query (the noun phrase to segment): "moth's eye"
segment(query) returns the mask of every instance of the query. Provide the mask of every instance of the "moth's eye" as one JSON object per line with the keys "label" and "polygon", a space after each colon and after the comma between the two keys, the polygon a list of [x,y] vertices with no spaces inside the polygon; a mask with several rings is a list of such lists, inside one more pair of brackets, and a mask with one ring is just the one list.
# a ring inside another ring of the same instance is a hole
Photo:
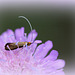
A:
{"label": "moth's eye", "polygon": [[31,42],[27,42],[30,44],[31,44]]}

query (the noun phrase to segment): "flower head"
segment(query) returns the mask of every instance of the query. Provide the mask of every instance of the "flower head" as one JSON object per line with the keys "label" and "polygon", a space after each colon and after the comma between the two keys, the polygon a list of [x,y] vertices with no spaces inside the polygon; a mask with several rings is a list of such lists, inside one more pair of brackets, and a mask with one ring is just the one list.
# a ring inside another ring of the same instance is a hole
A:
{"label": "flower head", "polygon": [[[58,55],[58,51],[54,50],[52,50],[48,56],[46,56],[48,52],[53,46],[53,45],[52,41],[48,40],[48,41],[38,46],[37,45],[37,44],[43,42],[40,40],[35,40],[35,39],[37,36],[37,32],[34,30],[31,31],[28,35],[27,37],[26,34],[24,32],[24,27],[23,27],[19,29],[17,29],[16,28],[15,33],[11,30],[9,29],[0,36],[0,75],[64,75],[63,68],[65,64],[64,60],[60,59],[57,59]],[[15,43],[22,42],[26,42],[24,41],[29,42],[33,41],[31,42],[33,43],[29,46],[23,46],[22,48],[18,48],[13,50],[10,49],[9,51],[5,50],[5,47],[6,43],[12,43],[17,42]]]}

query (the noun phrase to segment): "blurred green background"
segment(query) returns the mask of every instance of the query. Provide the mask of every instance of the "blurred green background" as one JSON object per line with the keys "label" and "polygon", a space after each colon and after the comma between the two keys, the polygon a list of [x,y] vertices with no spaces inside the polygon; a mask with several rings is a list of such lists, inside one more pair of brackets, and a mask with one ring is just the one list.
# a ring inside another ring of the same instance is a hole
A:
{"label": "blurred green background", "polygon": [[69,9],[65,10],[67,9],[55,9],[49,8],[51,9],[47,8],[49,9],[36,8],[32,9],[34,8],[29,9],[27,8],[21,8],[17,9],[16,7],[16,9],[12,8],[7,8],[7,9],[5,8],[4,10],[0,11],[0,34],[8,29],[12,29],[14,31],[16,28],[25,27],[25,32],[28,33],[30,32],[30,28],[26,20],[22,19],[23,18],[19,19],[18,16],[24,16],[28,18],[32,25],[33,29],[35,29],[38,33],[38,37],[35,39],[39,39],[43,41],[43,43],[48,40],[54,41],[53,42],[53,48],[51,49],[54,49],[58,51],[59,51],[59,56],[58,58],[64,59],[66,61],[66,65],[65,70],[71,66],[72,68],[75,66],[71,65],[75,63],[70,61],[73,61],[73,50],[74,52],[73,46],[73,42],[74,41],[73,39],[74,37],[73,38],[74,33],[73,26],[73,12]]}

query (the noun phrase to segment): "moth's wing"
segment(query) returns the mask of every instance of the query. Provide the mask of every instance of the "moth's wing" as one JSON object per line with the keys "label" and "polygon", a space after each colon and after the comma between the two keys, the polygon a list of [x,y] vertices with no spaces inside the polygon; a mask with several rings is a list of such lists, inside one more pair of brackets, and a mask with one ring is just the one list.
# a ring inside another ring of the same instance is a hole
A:
{"label": "moth's wing", "polygon": [[5,45],[5,49],[8,50],[13,50],[18,48],[16,44],[15,46],[15,43],[8,43]]}

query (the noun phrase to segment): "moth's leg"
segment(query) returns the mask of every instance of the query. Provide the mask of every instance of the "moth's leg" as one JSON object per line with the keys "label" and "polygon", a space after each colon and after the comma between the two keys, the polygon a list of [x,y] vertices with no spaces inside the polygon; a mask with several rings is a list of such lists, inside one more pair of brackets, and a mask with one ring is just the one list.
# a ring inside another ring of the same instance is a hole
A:
{"label": "moth's leg", "polygon": [[17,45],[18,49],[19,48],[18,43],[20,41],[17,41],[15,45]]}
{"label": "moth's leg", "polygon": [[27,42],[25,46],[27,51],[28,51]]}
{"label": "moth's leg", "polygon": [[7,46],[10,52],[12,50],[10,48],[7,44]]}

